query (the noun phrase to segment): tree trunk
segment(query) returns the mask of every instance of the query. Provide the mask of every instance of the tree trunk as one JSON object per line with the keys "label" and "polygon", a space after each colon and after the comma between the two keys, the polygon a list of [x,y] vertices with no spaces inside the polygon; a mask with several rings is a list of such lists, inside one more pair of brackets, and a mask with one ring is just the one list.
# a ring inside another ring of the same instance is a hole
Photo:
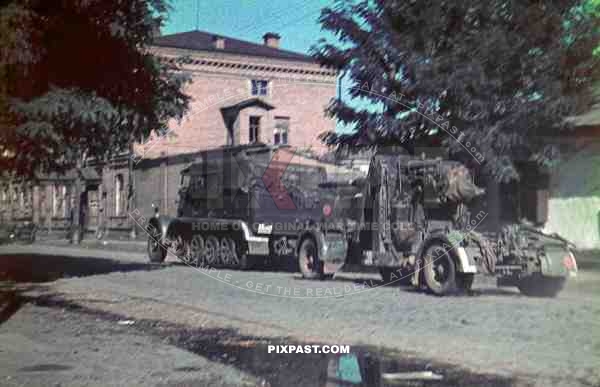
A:
{"label": "tree trunk", "polygon": [[128,164],[128,188],[127,211],[127,216],[129,217],[129,221],[131,225],[130,239],[135,240],[137,236],[137,231],[136,222],[129,215],[134,210],[136,205],[135,200],[135,188],[134,165],[134,158],[133,139],[130,139],[129,145]]}
{"label": "tree trunk", "polygon": [[76,177],[73,188],[74,203],[71,209],[72,213],[72,225],[71,242],[76,244],[80,244],[83,236],[83,226],[82,224],[83,220],[80,215],[82,207],[81,197],[85,183],[82,176],[83,159],[80,159],[77,164],[76,171]]}

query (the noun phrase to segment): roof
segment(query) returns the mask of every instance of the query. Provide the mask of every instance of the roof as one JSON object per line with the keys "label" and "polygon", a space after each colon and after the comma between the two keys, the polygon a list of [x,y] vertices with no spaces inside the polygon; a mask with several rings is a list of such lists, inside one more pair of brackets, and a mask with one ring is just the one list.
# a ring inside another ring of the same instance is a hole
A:
{"label": "roof", "polygon": [[231,125],[233,125],[238,116],[240,111],[246,108],[251,107],[259,107],[268,111],[274,109],[274,106],[271,105],[259,98],[251,98],[239,102],[233,105],[222,107],[221,111],[227,127],[231,130]]}
{"label": "roof", "polygon": [[242,110],[248,107],[254,107],[254,106],[262,108],[266,110],[271,110],[275,108],[263,100],[259,98],[255,97],[241,101],[233,105],[227,106],[220,109],[223,110],[235,110],[237,111]]}
{"label": "roof", "polygon": [[[153,46],[178,48],[182,49],[206,51],[221,52],[233,54],[273,58],[306,62],[316,62],[313,58],[304,54],[280,49],[260,44],[245,41],[203,31],[196,30],[168,35],[160,36],[154,39]],[[221,38],[225,40],[225,45],[223,49],[219,49],[215,48],[213,42],[215,38]]]}

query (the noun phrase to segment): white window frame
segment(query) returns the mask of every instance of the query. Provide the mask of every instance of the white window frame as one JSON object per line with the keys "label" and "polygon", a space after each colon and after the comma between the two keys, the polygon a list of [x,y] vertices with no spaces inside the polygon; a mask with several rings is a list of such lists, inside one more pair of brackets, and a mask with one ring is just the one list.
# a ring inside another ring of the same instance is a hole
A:
{"label": "white window frame", "polygon": [[[53,184],[53,191],[52,216],[57,217],[62,216],[63,218],[68,215],[68,211],[67,204],[71,204],[66,202],[67,193],[67,189],[66,185]],[[62,215],[59,212],[59,199],[62,204]]]}
{"label": "white window frame", "polygon": [[[290,122],[290,118],[288,117],[275,117],[275,127],[273,131],[273,144],[276,145],[288,145],[289,143]],[[277,125],[278,121],[287,121],[287,127],[283,128],[284,127],[278,127]],[[279,142],[276,142],[275,139],[278,134],[279,136]],[[285,142],[282,141],[282,137],[285,132]]]}
{"label": "white window frame", "polygon": [[121,214],[123,209],[121,205],[122,198],[121,196],[124,184],[124,179],[123,174],[118,174],[116,175],[115,176],[115,216],[119,216],[123,215]]}
{"label": "white window frame", "polygon": [[58,208],[58,186],[57,184],[53,184],[52,187],[52,216],[56,217],[57,216]]}
{"label": "white window frame", "polygon": [[[251,79],[250,82],[250,95],[254,97],[268,97],[270,94],[270,81],[266,79],[260,79],[256,78],[258,79]],[[265,82],[265,86],[266,87],[262,88],[257,87],[257,94],[254,94],[254,82]],[[259,93],[262,90],[264,90],[264,94]]]}

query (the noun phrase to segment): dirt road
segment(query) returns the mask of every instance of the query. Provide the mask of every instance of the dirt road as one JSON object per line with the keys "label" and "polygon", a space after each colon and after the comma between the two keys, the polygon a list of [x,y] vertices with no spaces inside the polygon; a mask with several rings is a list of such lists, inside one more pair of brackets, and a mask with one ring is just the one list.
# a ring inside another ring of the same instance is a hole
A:
{"label": "dirt road", "polygon": [[[162,266],[148,266],[142,254],[60,248],[49,248],[41,246],[11,246],[0,249],[4,275],[20,281],[31,278],[45,288],[22,294],[44,312],[28,310],[33,315],[58,309],[108,322],[130,320],[136,323],[119,327],[141,335],[149,335],[201,355],[206,361],[233,366],[239,374],[230,374],[227,383],[255,382],[273,385],[308,385],[302,374],[311,374],[301,366],[310,364],[309,369],[327,369],[327,360],[321,356],[291,355],[284,361],[264,353],[266,342],[292,342],[348,344],[359,353],[369,352],[395,371],[412,367],[418,369],[434,368],[445,374],[447,385],[496,385],[585,386],[600,385],[600,305],[597,301],[600,278],[595,272],[582,272],[578,280],[570,283],[557,299],[538,299],[521,296],[515,289],[496,289],[490,281],[478,281],[471,296],[437,298],[406,288],[381,287],[377,275],[344,273],[329,281],[315,282],[301,280],[298,275],[284,272],[240,272],[224,270],[200,271],[173,262]],[[7,334],[16,329],[11,320],[20,316],[20,310],[0,327],[0,334]],[[4,362],[16,353],[2,351],[0,361]],[[300,375],[294,384],[292,375]]]}

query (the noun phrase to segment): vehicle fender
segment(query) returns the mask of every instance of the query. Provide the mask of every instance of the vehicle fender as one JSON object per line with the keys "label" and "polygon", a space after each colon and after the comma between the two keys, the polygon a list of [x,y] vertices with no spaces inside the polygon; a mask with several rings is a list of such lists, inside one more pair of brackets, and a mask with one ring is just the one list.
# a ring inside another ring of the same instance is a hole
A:
{"label": "vehicle fender", "polygon": [[564,247],[552,247],[544,249],[543,254],[538,255],[542,275],[549,277],[561,277],[576,276],[577,270],[577,264],[574,256],[568,248]]}
{"label": "vehicle fender", "polygon": [[422,244],[417,255],[422,259],[427,248],[433,243],[440,243],[448,248],[456,266],[457,272],[464,273],[477,273],[477,267],[473,258],[468,255],[464,247],[459,244],[463,239],[461,234],[457,232],[451,233],[438,233],[430,235]]}

